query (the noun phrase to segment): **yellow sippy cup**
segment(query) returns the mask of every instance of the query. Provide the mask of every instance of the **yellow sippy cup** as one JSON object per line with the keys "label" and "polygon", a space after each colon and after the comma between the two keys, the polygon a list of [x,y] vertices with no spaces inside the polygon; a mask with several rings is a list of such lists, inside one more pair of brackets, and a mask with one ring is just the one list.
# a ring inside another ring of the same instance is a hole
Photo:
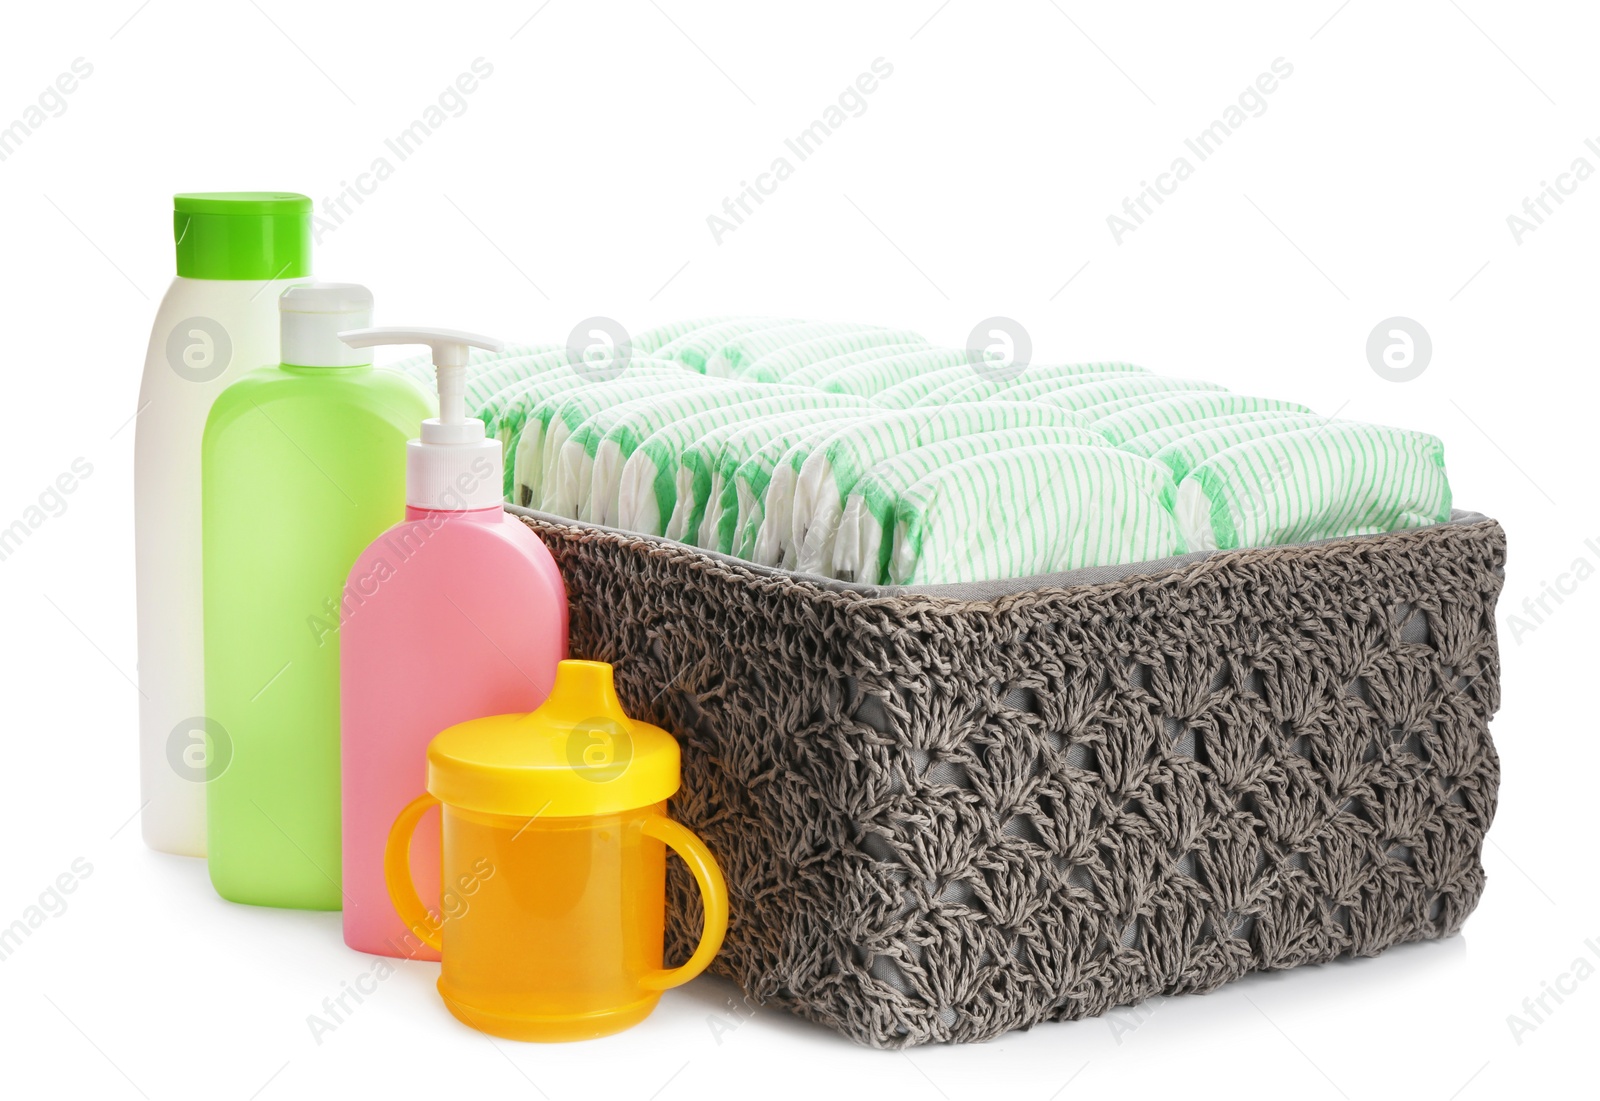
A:
{"label": "yellow sippy cup", "polygon": [[[615,694],[611,666],[605,662],[562,660],[549,698],[533,713],[482,718],[452,726],[434,737],[427,751],[427,791],[402,810],[390,831],[385,856],[385,877],[394,906],[413,934],[441,952],[440,992],[452,1015],[482,1032],[518,1040],[561,1041],[598,1037],[631,1027],[651,1013],[663,990],[689,981],[709,965],[722,943],[729,913],[726,885],[713,856],[697,836],[666,816],[666,799],[680,787],[679,746],[666,730],[627,718]],[[670,844],[698,880],[706,918],[700,944],[685,964],[664,970],[665,851]],[[439,912],[426,911],[410,878],[409,845],[419,818],[435,804],[441,804],[443,902]]]}

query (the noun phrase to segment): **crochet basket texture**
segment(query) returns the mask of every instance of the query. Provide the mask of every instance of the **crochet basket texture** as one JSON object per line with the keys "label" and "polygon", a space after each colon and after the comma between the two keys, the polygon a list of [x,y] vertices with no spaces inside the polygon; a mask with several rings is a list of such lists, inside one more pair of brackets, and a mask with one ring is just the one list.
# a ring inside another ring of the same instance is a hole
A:
{"label": "crochet basket texture", "polygon": [[[728,934],[713,969],[736,980],[756,1003],[783,1007],[873,1047],[982,1040],[1042,1022],[1095,1015],[1151,997],[1209,990],[1249,972],[1322,962],[1458,931],[1484,890],[1480,849],[1495,810],[1500,768],[1487,726],[1500,697],[1494,611],[1503,576],[1505,533],[1487,518],[1310,545],[1225,552],[1105,583],[1037,588],[982,600],[844,586],[741,565],[677,543],[521,513],[552,551],[569,588],[572,656],[610,661],[629,713],[675,731],[683,748],[683,785],[671,813],[706,839],[724,869],[733,902]],[[672,861],[668,953],[684,958],[700,936],[701,906],[691,877]]]}

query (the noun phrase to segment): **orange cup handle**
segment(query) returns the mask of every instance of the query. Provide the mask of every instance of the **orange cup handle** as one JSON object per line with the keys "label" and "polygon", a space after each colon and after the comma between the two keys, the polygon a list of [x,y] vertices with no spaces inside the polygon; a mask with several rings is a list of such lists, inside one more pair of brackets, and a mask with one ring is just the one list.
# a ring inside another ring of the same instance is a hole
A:
{"label": "orange cup handle", "polygon": [[424,793],[405,807],[393,823],[386,843],[384,859],[384,874],[389,896],[399,916],[411,932],[435,950],[443,950],[438,924],[420,899],[411,876],[410,861],[410,844],[417,825],[423,815],[439,803],[431,794]]}
{"label": "orange cup handle", "polygon": [[662,841],[676,851],[690,869],[698,883],[704,910],[704,928],[700,942],[688,961],[678,968],[652,970],[640,979],[641,987],[651,990],[663,990],[682,985],[698,975],[710,964],[723,943],[728,921],[729,905],[726,883],[714,856],[698,836],[674,820],[654,814],[645,819],[643,834]]}

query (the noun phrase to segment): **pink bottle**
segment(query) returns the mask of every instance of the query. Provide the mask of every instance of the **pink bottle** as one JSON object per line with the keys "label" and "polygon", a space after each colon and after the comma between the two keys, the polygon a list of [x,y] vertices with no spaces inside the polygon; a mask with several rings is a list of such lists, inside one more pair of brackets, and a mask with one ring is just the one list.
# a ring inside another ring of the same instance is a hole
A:
{"label": "pink bottle", "polygon": [[[440,397],[440,418],[426,421],[408,448],[406,517],[373,542],[357,560],[347,579],[341,611],[341,685],[343,920],[346,944],[368,954],[435,960],[439,955],[403,922],[391,904],[384,877],[384,847],[393,820],[426,785],[425,750],[432,737],[453,724],[484,716],[532,711],[548,696],[567,643],[567,605],[562,581],[551,554],[532,531],[502,510],[501,443],[485,439],[482,423],[465,415],[465,371],[468,347],[499,348],[493,341],[447,330],[378,329],[340,333],[353,347],[422,343],[433,347]],[[421,898],[439,925],[471,904],[474,884],[442,884],[438,814],[432,810],[416,832],[411,851],[412,873]]]}

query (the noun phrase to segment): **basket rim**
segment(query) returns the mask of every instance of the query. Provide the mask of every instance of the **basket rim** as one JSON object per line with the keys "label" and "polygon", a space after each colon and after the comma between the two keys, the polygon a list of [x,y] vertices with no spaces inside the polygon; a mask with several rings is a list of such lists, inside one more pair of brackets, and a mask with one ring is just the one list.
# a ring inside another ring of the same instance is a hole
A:
{"label": "basket rim", "polygon": [[1050,574],[979,582],[916,586],[891,586],[862,584],[757,563],[666,538],[559,516],[508,504],[504,509],[536,530],[542,527],[641,551],[651,555],[687,560],[698,570],[722,575],[743,584],[803,591],[819,597],[866,603],[909,602],[947,610],[977,605],[990,606],[1008,596],[1066,594],[1127,582],[1171,583],[1180,578],[1231,564],[1355,548],[1374,550],[1450,537],[1475,528],[1500,526],[1492,518],[1474,511],[1455,509],[1449,521],[1390,532],[1337,537],[1292,544],[1197,552],[1127,564],[1089,567]]}

